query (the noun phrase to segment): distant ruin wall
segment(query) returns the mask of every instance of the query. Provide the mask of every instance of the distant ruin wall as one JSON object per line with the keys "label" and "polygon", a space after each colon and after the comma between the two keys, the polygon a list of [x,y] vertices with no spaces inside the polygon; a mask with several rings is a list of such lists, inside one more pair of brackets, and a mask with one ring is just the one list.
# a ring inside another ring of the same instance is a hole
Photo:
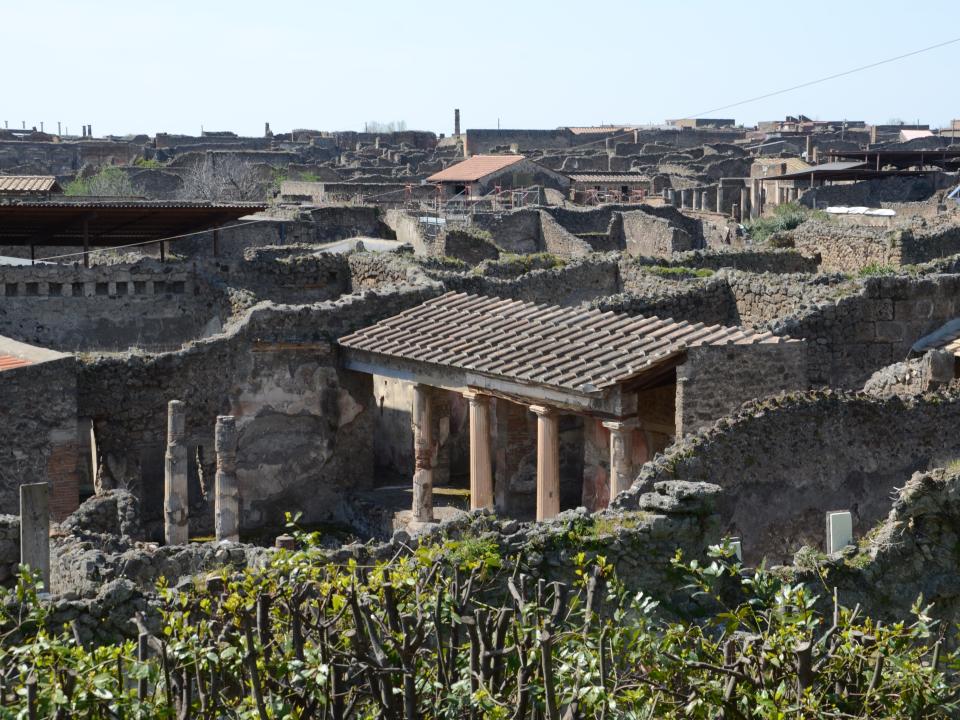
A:
{"label": "distant ruin wall", "polygon": [[209,286],[197,276],[192,266],[180,263],[167,265],[138,263],[133,265],[99,265],[88,268],[71,265],[40,264],[32,266],[0,266],[0,334],[26,342],[60,350],[121,349],[136,345],[144,347],[170,347],[219,329],[223,319],[219,299]]}
{"label": "distant ruin wall", "polygon": [[615,499],[615,506],[626,509],[636,506],[637,498],[661,480],[707,481],[721,486],[725,492],[716,500],[723,535],[742,537],[745,559],[753,564],[766,556],[770,562],[787,561],[802,544],[823,548],[825,512],[848,509],[853,515],[855,536],[861,536],[888,513],[894,488],[903,486],[914,471],[945,464],[960,456],[960,436],[954,431],[960,419],[960,395],[955,391],[908,401],[897,398],[881,400],[855,395],[819,392],[763,400],[678,443],[642,468],[632,488]]}

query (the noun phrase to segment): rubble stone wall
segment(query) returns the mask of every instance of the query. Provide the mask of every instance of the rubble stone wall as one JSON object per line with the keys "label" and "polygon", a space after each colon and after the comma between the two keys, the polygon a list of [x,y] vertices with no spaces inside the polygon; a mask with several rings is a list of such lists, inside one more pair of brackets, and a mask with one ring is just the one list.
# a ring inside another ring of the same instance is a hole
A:
{"label": "rubble stone wall", "polygon": [[960,394],[954,391],[907,400],[899,398],[879,399],[828,391],[805,393],[759,401],[672,446],[642,468],[632,488],[615,499],[614,506],[625,509],[636,507],[637,498],[661,480],[711,481],[724,489],[716,504],[724,535],[741,536],[746,561],[757,562],[765,556],[776,563],[787,560],[804,544],[823,548],[825,512],[845,509],[853,513],[855,534],[861,536],[888,512],[893,489],[903,486],[914,471],[945,465],[960,454],[960,437],[953,431],[960,418]]}
{"label": "rubble stone wall", "polygon": [[788,342],[776,344],[705,346],[689,348],[685,362],[677,368],[676,437],[685,437],[713,424],[717,419],[733,413],[745,402],[779,393],[808,389],[805,342]]}
{"label": "rubble stone wall", "polygon": [[78,449],[76,361],[71,355],[52,359],[0,372],[0,401],[2,408],[0,427],[0,513],[19,513],[19,488],[20,484],[50,482],[50,512],[53,517],[62,518],[75,509],[78,503],[80,462]]}

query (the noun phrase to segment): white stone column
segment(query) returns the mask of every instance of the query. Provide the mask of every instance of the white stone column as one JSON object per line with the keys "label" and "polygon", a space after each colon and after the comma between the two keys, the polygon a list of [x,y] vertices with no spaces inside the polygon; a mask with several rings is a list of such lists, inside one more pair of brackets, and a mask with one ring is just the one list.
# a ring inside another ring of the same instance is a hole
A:
{"label": "white stone column", "polygon": [[185,431],[185,407],[183,401],[173,400],[168,403],[168,433],[165,460],[164,513],[164,534],[166,545],[178,545],[187,543],[189,534],[188,521],[188,511],[187,448],[184,441]]}
{"label": "white stone column", "polygon": [[492,508],[494,503],[491,453],[490,414],[489,397],[469,390],[463,395],[469,402],[470,438],[470,487],[471,509]]}
{"label": "white stone column", "polygon": [[49,483],[34,483],[20,485],[20,563],[29,566],[33,571],[40,574],[46,592],[50,592],[50,557],[49,534],[50,515],[49,508]]}
{"label": "white stone column", "polygon": [[217,467],[215,481],[215,530],[217,540],[239,542],[239,488],[236,473],[236,460],[238,433],[234,416],[218,416],[215,429],[215,447]]}
{"label": "white stone column", "polygon": [[537,483],[536,520],[541,521],[555,517],[560,512],[559,441],[559,415],[555,409],[543,406],[531,406],[530,410],[538,416],[537,459]]}
{"label": "white stone column", "polygon": [[413,497],[412,510],[413,520],[420,522],[433,522],[433,453],[431,393],[431,387],[417,383],[414,388],[411,418],[413,428],[414,442],[415,468],[413,480]]}
{"label": "white stone column", "polygon": [[609,430],[610,438],[610,488],[609,497],[611,501],[620,493],[628,489],[633,482],[632,471],[632,434],[637,425],[635,418],[625,420],[615,420],[602,422],[603,426]]}

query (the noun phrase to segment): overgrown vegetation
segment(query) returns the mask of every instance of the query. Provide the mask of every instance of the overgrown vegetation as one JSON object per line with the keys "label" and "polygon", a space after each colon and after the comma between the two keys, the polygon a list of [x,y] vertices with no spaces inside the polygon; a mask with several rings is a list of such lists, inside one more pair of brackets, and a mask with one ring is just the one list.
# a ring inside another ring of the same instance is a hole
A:
{"label": "overgrown vegetation", "polygon": [[155,159],[148,159],[143,157],[139,157],[135,159],[133,163],[136,167],[148,169],[158,169],[164,167],[163,163]]}
{"label": "overgrown vegetation", "polygon": [[745,222],[744,226],[751,240],[756,243],[762,243],[768,241],[774,234],[793,230],[809,219],[825,220],[829,219],[829,215],[821,211],[811,210],[796,202],[775,205],[771,216],[759,217]]}
{"label": "overgrown vegetation", "polygon": [[114,167],[105,167],[96,174],[88,178],[78,177],[64,186],[64,194],[70,196],[123,197],[129,197],[137,194],[128,176],[122,169]]}
{"label": "overgrown vegetation", "polygon": [[640,265],[639,269],[645,272],[669,279],[678,279],[703,278],[712,276],[715,272],[711,269],[705,268],[695,268],[684,266],[644,265]]}
{"label": "overgrown vegetation", "polygon": [[857,275],[860,277],[888,276],[897,274],[897,270],[893,266],[876,263],[871,263],[861,268]]}
{"label": "overgrown vegetation", "polygon": [[267,569],[213,577],[182,591],[163,589],[163,635],[94,648],[81,647],[67,629],[48,630],[49,612],[26,575],[0,602],[0,718],[306,718],[343,719],[488,718],[499,720],[582,718],[933,718],[958,712],[956,652],[945,650],[936,625],[918,601],[911,620],[883,626],[835,601],[826,611],[810,591],[760,569],[750,573],[735,563],[729,546],[711,548],[708,563],[673,559],[690,598],[709,611],[702,620],[664,620],[653,597],[627,589],[604,558],[573,553],[569,583],[545,581],[517,557],[505,557],[493,536],[437,542],[372,566],[326,564],[317,551],[318,535],[297,534],[302,550],[280,553]]}

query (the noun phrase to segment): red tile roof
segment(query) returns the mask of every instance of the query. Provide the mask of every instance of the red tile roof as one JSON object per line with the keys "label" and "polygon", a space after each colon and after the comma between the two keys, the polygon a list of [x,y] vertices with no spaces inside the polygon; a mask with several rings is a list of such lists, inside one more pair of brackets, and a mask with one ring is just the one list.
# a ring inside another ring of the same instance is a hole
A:
{"label": "red tile roof", "polygon": [[4,354],[0,354],[0,371],[2,371],[27,366],[32,364],[30,360],[11,355]]}
{"label": "red tile roof", "polygon": [[523,155],[475,155],[463,161],[447,168],[427,178],[427,182],[475,182],[493,173],[501,170],[525,159]]}
{"label": "red tile roof", "polygon": [[628,315],[583,308],[550,305],[450,292],[340,339],[339,344],[349,350],[362,351],[397,359],[465,370],[518,382],[544,385],[589,394],[599,393],[681,355],[689,346],[797,342],[792,339],[742,328]]}

